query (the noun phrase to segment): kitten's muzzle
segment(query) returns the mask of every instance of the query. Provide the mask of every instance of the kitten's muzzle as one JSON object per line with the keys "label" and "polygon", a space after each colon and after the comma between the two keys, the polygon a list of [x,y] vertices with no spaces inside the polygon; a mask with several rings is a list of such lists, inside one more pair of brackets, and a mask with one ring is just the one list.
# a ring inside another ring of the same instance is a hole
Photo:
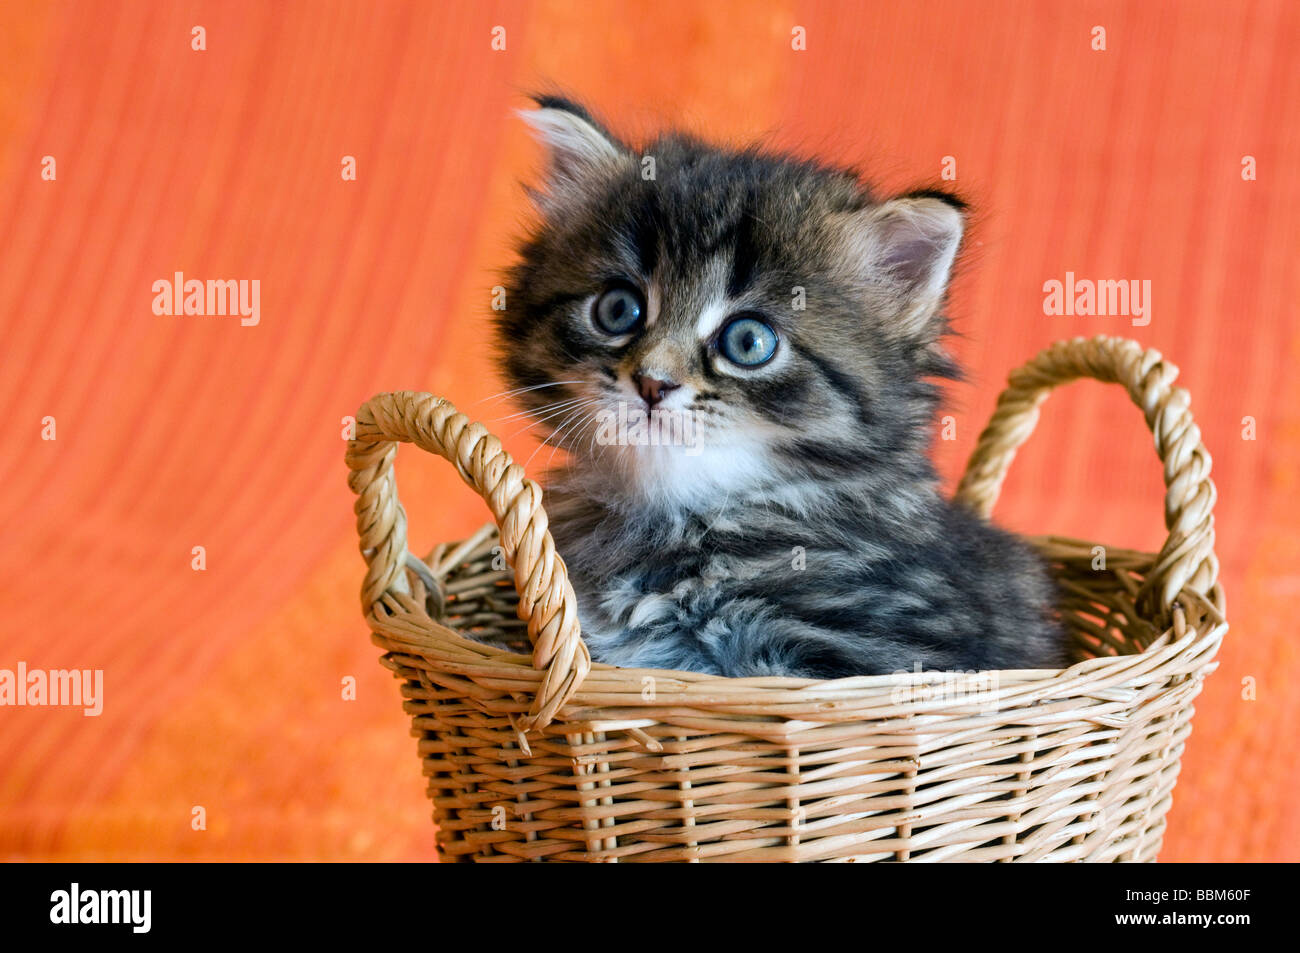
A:
{"label": "kitten's muzzle", "polygon": [[654,408],[671,391],[677,389],[680,385],[670,381],[644,376],[640,371],[632,375],[633,382],[638,392],[649,408]]}

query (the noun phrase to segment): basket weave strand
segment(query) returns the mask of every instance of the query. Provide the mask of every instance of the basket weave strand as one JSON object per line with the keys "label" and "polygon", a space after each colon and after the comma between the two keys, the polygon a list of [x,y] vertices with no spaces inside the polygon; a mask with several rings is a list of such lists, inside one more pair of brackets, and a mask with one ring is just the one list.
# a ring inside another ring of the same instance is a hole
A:
{"label": "basket weave strand", "polygon": [[[1165,466],[1167,542],[1156,556],[1107,545],[1103,570],[1094,564],[1094,543],[1048,536],[1035,539],[1053,566],[1063,596],[1060,616],[1075,640],[1079,662],[1064,670],[871,676],[830,681],[784,678],[730,679],[685,672],[623,669],[591,662],[579,637],[575,597],[547,529],[540,493],[489,433],[434,396],[409,393],[380,395],[363,406],[347,456],[366,571],[361,597],[373,638],[397,677],[418,740],[444,859],[470,861],[1155,860],[1196,697],[1226,629],[1214,552],[1210,464],[1172,365],[1128,340],[1097,338],[1060,342],[1015,372],[974,452],[957,497],[987,516],[1017,448],[1028,437],[1049,389],[1080,376],[1120,383],[1142,410]],[[422,564],[406,553],[405,515],[397,499],[392,464],[397,442],[410,442],[448,459],[487,503],[495,522],[461,543],[440,545]],[[498,552],[513,568],[498,569]]]}

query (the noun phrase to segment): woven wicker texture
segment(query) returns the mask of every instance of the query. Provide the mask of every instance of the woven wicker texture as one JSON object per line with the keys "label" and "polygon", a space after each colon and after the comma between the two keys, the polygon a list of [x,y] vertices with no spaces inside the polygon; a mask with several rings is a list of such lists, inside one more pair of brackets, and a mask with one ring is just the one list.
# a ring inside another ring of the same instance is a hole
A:
{"label": "woven wicker texture", "polygon": [[[1101,337],[1060,342],[1014,373],[958,487],[958,498],[987,515],[1016,449],[1033,429],[1041,402],[1056,385],[1084,376],[1123,385],[1146,419],[1165,469],[1167,543],[1154,555],[1052,536],[1036,540],[1051,560],[1065,595],[1062,611],[1080,660],[1066,670],[863,677],[830,682],[780,678],[739,679],[592,664],[581,641],[572,589],[549,534],[541,494],[490,433],[435,396],[407,392],[379,395],[361,408],[347,457],[366,572],[361,599],[374,639],[397,678],[419,743],[444,858],[471,861],[875,861],[1151,861],[1157,857],[1195,699],[1226,629],[1214,544],[1210,463],[1172,365],[1129,340]],[[445,457],[486,502],[495,522],[461,543],[441,545],[421,564],[410,556],[392,465],[399,441]]]}

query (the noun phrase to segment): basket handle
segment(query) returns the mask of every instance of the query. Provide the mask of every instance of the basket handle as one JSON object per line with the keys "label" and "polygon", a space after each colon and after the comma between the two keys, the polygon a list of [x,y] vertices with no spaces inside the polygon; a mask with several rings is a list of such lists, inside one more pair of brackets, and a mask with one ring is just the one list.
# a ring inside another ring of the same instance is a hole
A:
{"label": "basket handle", "polygon": [[377,395],[363,405],[357,413],[355,438],[348,444],[349,487],[358,495],[354,506],[360,547],[368,566],[361,594],[363,612],[369,614],[386,594],[409,591],[404,572],[407,556],[406,515],[397,495],[393,464],[398,442],[412,443],[453,463],[463,480],[484,499],[496,523],[506,561],[514,568],[514,584],[519,595],[518,616],[527,623],[535,668],[545,672],[527,715],[516,720],[516,728],[523,732],[545,727],[585,678],[591,663],[588,648],[580,637],[576,598],[562,558],[556,553],[538,485],[526,477],[495,436],[442,399],[426,393],[404,391]]}
{"label": "basket handle", "polygon": [[1162,616],[1167,618],[1180,591],[1187,587],[1214,603],[1209,594],[1218,581],[1213,511],[1217,491],[1209,476],[1212,462],[1189,410],[1190,399],[1186,390],[1171,386],[1179,371],[1155,349],[1144,350],[1137,342],[1124,338],[1100,336],[1059,341],[1010,374],[1007,388],[1000,394],[994,414],[978,440],[954,497],[987,518],[998,497],[1005,474],[1019,447],[1035,428],[1040,406],[1054,387],[1082,377],[1123,385],[1134,403],[1142,410],[1164,467],[1166,527],[1169,534],[1143,587],[1147,598],[1157,597]]}

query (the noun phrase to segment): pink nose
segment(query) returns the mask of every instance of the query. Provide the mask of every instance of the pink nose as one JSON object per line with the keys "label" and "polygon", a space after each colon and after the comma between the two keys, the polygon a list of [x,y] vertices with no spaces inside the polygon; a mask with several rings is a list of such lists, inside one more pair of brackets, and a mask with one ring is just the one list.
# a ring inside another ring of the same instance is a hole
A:
{"label": "pink nose", "polygon": [[655,406],[671,391],[676,389],[681,385],[668,381],[644,376],[639,372],[633,375],[633,381],[639,393],[651,409]]}

